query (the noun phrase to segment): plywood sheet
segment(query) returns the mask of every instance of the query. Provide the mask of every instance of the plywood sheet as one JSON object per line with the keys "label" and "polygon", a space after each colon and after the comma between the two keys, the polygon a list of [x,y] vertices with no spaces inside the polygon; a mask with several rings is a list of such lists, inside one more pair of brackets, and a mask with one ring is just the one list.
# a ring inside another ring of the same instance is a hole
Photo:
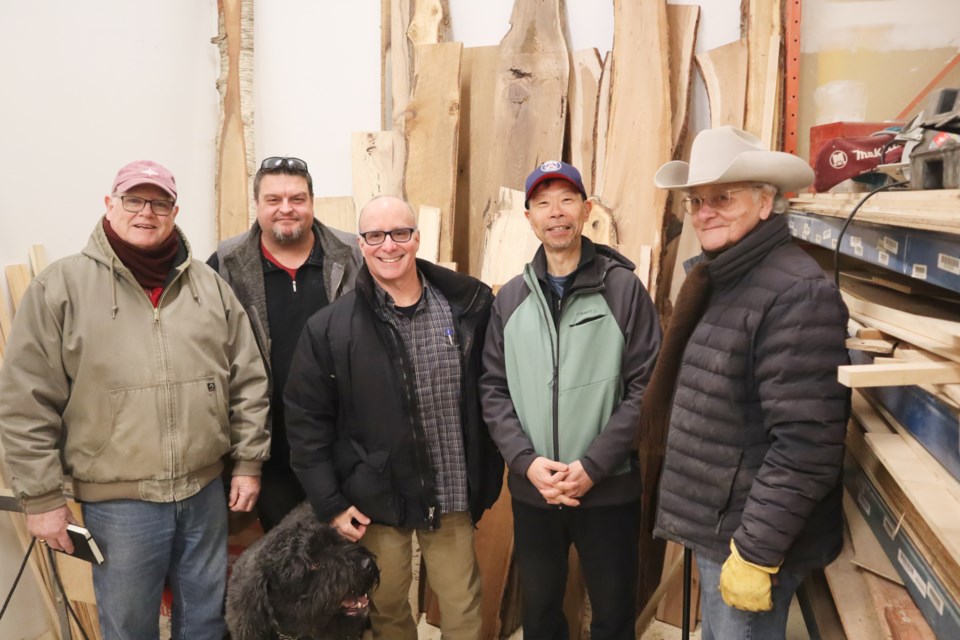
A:
{"label": "plywood sheet", "polygon": [[611,87],[610,117],[605,168],[599,191],[605,203],[613,210],[617,224],[620,252],[636,263],[641,264],[644,245],[651,247],[650,276],[645,279],[652,296],[656,293],[660,254],[663,244],[661,234],[667,203],[667,192],[654,186],[653,177],[657,169],[673,157],[668,55],[668,36],[666,5],[663,0],[636,2],[629,0],[614,0],[614,59]]}
{"label": "plywood sheet", "polygon": [[493,155],[497,142],[491,134],[494,119],[493,112],[499,46],[463,48],[461,68],[460,125],[459,131],[454,250],[454,257],[470,276],[479,277],[481,272],[485,231],[485,214],[491,215],[489,193],[495,193],[499,186],[495,177]]}
{"label": "plywood sheet", "polygon": [[460,105],[461,42],[416,46],[417,69],[410,102],[406,110],[404,130],[406,153],[404,184],[408,200],[415,211],[424,205],[439,208],[443,233],[440,237],[439,259],[446,262],[453,259],[454,214]]}
{"label": "plywood sheet", "polygon": [[570,151],[570,163],[580,170],[587,195],[592,194],[594,189],[593,164],[597,108],[603,63],[597,48],[575,51],[572,55],[572,63],[570,73],[570,86],[568,94],[569,114],[568,144]]}

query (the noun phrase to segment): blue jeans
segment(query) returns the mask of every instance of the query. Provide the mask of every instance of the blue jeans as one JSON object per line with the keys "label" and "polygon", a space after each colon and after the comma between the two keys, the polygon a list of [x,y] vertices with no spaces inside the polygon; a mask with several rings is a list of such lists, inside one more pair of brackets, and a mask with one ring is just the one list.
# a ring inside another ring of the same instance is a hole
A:
{"label": "blue jeans", "polygon": [[724,603],[719,588],[721,564],[696,553],[696,560],[701,579],[701,588],[702,640],[783,640],[785,636],[787,619],[792,599],[796,591],[807,576],[782,570],[772,577],[774,581],[771,592],[773,605],[772,610],[765,612],[748,612],[731,607]]}
{"label": "blue jeans", "polygon": [[227,560],[227,512],[222,480],[218,478],[192,497],[179,502],[157,503],[134,500],[116,500],[83,504],[84,522],[103,553],[106,562],[93,568],[93,579],[103,640],[157,639],[159,635],[159,615],[164,584],[168,581],[173,594],[171,635],[173,640],[222,640],[225,633],[223,614]]}

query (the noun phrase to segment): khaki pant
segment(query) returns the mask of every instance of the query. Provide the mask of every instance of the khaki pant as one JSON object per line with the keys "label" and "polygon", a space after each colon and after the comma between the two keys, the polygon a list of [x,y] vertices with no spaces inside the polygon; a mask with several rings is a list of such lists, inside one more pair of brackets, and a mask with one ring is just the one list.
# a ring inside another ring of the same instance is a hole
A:
{"label": "khaki pant", "polygon": [[371,600],[371,620],[374,639],[388,640],[417,640],[417,631],[408,598],[412,577],[412,533],[416,533],[427,568],[429,584],[438,597],[441,614],[441,630],[443,640],[475,640],[480,637],[481,623],[481,581],[475,553],[473,524],[467,512],[442,514],[439,528],[435,530],[399,528],[373,524],[359,542],[376,555],[381,574],[379,587],[373,592]]}

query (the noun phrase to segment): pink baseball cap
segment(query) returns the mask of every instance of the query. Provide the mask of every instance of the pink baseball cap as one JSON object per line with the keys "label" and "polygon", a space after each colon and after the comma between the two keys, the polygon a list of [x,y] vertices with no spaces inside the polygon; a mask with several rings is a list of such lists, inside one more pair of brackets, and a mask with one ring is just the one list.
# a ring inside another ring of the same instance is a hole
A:
{"label": "pink baseball cap", "polygon": [[112,194],[123,193],[136,186],[143,184],[152,184],[159,187],[168,193],[176,200],[177,194],[175,179],[170,171],[158,163],[146,159],[129,163],[119,170],[114,181],[112,190]]}

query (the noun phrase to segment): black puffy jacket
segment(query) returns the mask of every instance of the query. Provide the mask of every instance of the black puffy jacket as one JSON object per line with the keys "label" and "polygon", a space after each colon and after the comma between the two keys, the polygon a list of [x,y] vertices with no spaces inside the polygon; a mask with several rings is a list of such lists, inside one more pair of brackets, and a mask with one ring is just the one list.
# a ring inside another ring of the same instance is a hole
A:
{"label": "black puffy jacket", "polygon": [[782,565],[798,572],[828,564],[842,548],[841,474],[846,424],[849,414],[849,391],[837,382],[837,366],[849,363],[845,346],[847,311],[837,290],[814,261],[792,242],[783,216],[774,216],[707,264],[713,292],[702,317],[688,340],[677,381],[660,491],[656,533],[721,562],[728,555],[731,536],[745,559],[764,566]]}
{"label": "black puffy jacket", "polygon": [[[416,417],[413,367],[402,347],[399,336],[376,301],[373,279],[365,265],[357,276],[356,289],[313,315],[307,322],[295,354],[284,395],[291,464],[320,520],[329,520],[352,505],[380,524],[421,528],[428,527],[428,508],[437,504],[432,469],[423,430]],[[461,350],[462,373],[461,412],[468,476],[468,504],[474,522],[496,501],[501,489],[504,465],[481,417],[478,388],[483,342],[493,297],[490,288],[473,278],[418,260],[416,265],[427,280],[446,297],[452,312]]]}

